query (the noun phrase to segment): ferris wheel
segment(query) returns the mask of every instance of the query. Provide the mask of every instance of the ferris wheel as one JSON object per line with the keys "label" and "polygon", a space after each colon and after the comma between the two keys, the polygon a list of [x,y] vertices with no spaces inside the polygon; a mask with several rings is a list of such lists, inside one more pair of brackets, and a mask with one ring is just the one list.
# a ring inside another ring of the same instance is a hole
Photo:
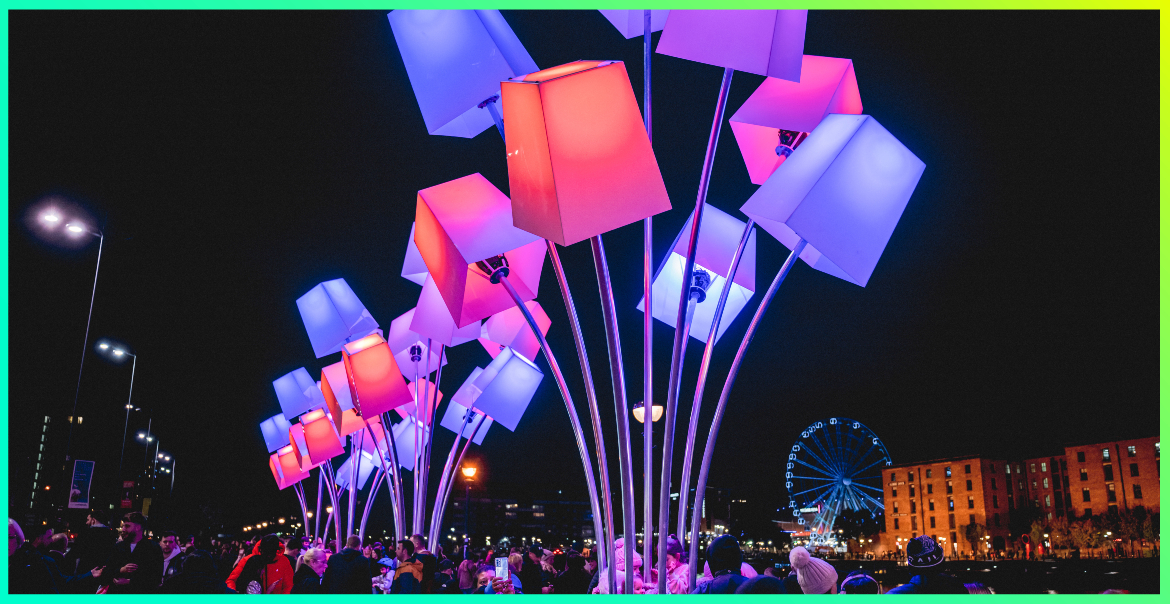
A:
{"label": "ferris wheel", "polygon": [[[791,447],[786,466],[786,485],[789,495],[789,506],[797,523],[808,526],[812,542],[823,542],[833,537],[833,526],[838,514],[847,509],[868,512],[874,516],[884,509],[881,478],[883,469],[892,463],[885,446],[875,434],[860,422],[847,418],[832,418],[815,422],[803,431],[799,440]],[[810,522],[805,515],[816,513]]]}

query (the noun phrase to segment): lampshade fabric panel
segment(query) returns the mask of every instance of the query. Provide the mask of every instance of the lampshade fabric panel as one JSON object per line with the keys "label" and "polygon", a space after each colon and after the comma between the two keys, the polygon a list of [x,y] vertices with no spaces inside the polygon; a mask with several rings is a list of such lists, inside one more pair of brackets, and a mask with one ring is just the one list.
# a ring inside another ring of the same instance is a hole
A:
{"label": "lampshade fabric panel", "polygon": [[481,393],[476,400],[474,408],[486,414],[498,423],[511,431],[515,431],[518,424],[544,376],[542,372],[530,361],[515,353],[510,349],[505,349],[483,371],[475,380],[475,386],[480,389]]}
{"label": "lampshade fabric panel", "polygon": [[561,245],[570,245],[670,209],[670,202],[624,64],[619,61],[580,61],[540,71],[502,85],[509,180],[515,226]]}
{"label": "lampshade fabric panel", "polygon": [[[443,399],[443,393],[439,391],[434,382],[427,380],[421,380],[407,385],[412,394],[417,393],[417,397],[412,402],[395,409],[401,417],[413,416],[429,425],[429,419],[434,417],[436,409]],[[426,406],[426,414],[421,416],[418,412],[418,400],[425,396],[430,404]]]}
{"label": "lampshade fabric panel", "polygon": [[287,418],[294,418],[310,411],[324,406],[325,402],[313,379],[306,369],[302,367],[291,372],[273,381],[273,387],[276,393],[283,415]]}
{"label": "lampshade fabric panel", "polygon": [[377,339],[360,341],[343,349],[343,360],[351,390],[351,396],[355,407],[362,416],[372,417],[413,401],[412,395],[388,345],[377,336],[368,336]]}
{"label": "lampshade fabric panel", "polygon": [[866,285],[925,168],[925,164],[869,115],[827,115],[800,147],[749,199],[740,209],[791,249],[801,237],[809,243],[800,257],[814,268],[862,286]]}
{"label": "lampshade fabric panel", "polygon": [[343,278],[318,284],[297,300],[298,309],[315,354],[317,358],[339,351],[348,339],[363,336],[375,332],[379,326]]}
{"label": "lampshade fabric panel", "polygon": [[326,462],[337,455],[344,453],[344,446],[337,429],[329,415],[322,410],[318,410],[306,415],[302,420],[302,425],[304,429],[304,436],[310,458],[315,466]]}
{"label": "lampshade fabric panel", "polygon": [[406,279],[419,285],[423,284],[428,273],[426,265],[422,258],[414,241],[415,237],[415,223],[412,222],[411,230],[409,235],[407,247],[405,254],[401,276]]}
{"label": "lampshade fabric panel", "polygon": [[[469,439],[474,433],[473,443],[481,445],[493,422],[491,418],[472,410],[472,417],[467,419],[465,424],[465,415],[469,412],[468,408],[458,403],[453,399],[448,405],[440,423],[441,426],[457,434],[462,430],[461,436]],[[479,426],[480,422],[485,425]]]}
{"label": "lampshade fabric panel", "polygon": [[514,76],[539,70],[498,10],[394,10],[387,16],[428,132],[432,134],[471,138],[493,125],[494,121],[487,110],[477,106],[490,97],[499,94],[500,82]]}
{"label": "lampshade fabric panel", "polygon": [[[644,35],[644,10],[598,10],[626,39]],[[670,10],[651,10],[651,32],[661,31],[665,24]]]}
{"label": "lampshade fabric panel", "polygon": [[[434,280],[428,275],[425,281],[408,328],[423,338],[430,339],[433,345],[441,344],[447,347],[457,346],[478,338],[481,332],[480,320],[473,320],[463,327],[457,325]],[[478,280],[483,281],[475,269],[467,269],[467,276],[470,286],[464,290],[465,294],[478,291],[480,285],[474,282]],[[502,288],[497,285],[493,288],[486,288],[493,293]],[[437,369],[437,365],[431,364],[432,369]],[[437,357],[437,351],[431,354]]]}
{"label": "lampshade fabric panel", "polygon": [[862,113],[862,103],[852,62],[848,59],[805,55],[802,60],[801,81],[795,82],[774,78],[766,79],[730,119],[730,124],[753,184],[763,184],[771,174],[786,158],[776,153],[779,140],[779,130],[785,130],[810,133],[829,113],[858,114]]}
{"label": "lampshade fabric panel", "polygon": [[[437,343],[432,341],[432,346],[427,346],[426,337],[410,329],[417,309],[413,308],[392,321],[386,337],[388,344],[405,379],[410,380],[415,379],[416,371],[420,376],[425,374],[428,361],[432,370],[447,364],[446,353],[440,359]],[[415,345],[419,346],[422,352],[417,368],[411,358],[410,348]],[[448,314],[448,321],[451,321]]]}
{"label": "lampshade fabric panel", "polygon": [[334,473],[337,486],[342,489],[348,489],[353,474],[355,456],[358,461],[357,466],[357,480],[355,484],[358,490],[362,489],[369,481],[371,474],[379,463],[373,455],[360,449],[356,455],[349,456]]}
{"label": "lampshade fabric panel", "polygon": [[[479,341],[493,359],[500,354],[503,348],[511,348],[526,358],[534,360],[541,351],[539,342],[519,308],[513,307],[490,316],[483,324]],[[535,300],[531,300],[524,303],[543,335],[547,335],[552,322],[539,303]]]}
{"label": "lampshade fabric panel", "polygon": [[261,422],[260,427],[268,452],[272,453],[288,445],[289,441],[288,431],[291,426],[283,414],[277,414]]}
{"label": "lampshade fabric panel", "polygon": [[656,52],[680,58],[759,75],[799,82],[801,78],[801,62],[804,48],[807,10],[672,10],[664,27]]}

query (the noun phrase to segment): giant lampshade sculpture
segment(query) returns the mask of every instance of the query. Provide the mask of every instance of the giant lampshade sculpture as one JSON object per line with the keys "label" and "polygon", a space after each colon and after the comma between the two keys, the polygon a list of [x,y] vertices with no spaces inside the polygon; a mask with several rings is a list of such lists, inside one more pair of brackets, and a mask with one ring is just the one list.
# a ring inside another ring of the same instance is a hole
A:
{"label": "giant lampshade sculpture", "polygon": [[322,464],[334,457],[344,453],[344,446],[338,434],[338,429],[329,416],[324,410],[319,409],[301,417],[301,424],[304,430],[304,435],[309,457],[314,465]]}
{"label": "giant lampshade sculpture", "polygon": [[800,82],[807,15],[807,10],[672,10],[665,25],[656,52],[680,58],[770,77]]}
{"label": "giant lampshade sculpture", "polygon": [[514,76],[538,71],[537,67],[498,10],[394,10],[387,15],[428,132],[432,134],[471,138],[492,125],[501,82]]}
{"label": "giant lampshade sculpture", "polygon": [[273,381],[273,387],[275,391],[283,414],[285,418],[294,418],[325,405],[325,401],[317,387],[315,381],[303,366]]}
{"label": "giant lampshade sculpture", "polygon": [[650,32],[662,31],[671,10],[653,10],[649,11],[637,10],[598,10],[619,32],[624,38],[629,39],[637,36],[641,36],[645,33],[644,20],[644,12],[650,12]]}
{"label": "giant lampshade sculpture", "polygon": [[394,354],[395,360],[405,379],[413,381],[427,373],[421,370],[425,367],[436,368],[447,363],[447,358],[441,346],[428,345],[427,338],[412,330],[411,327],[417,308],[413,308],[392,321],[386,337],[387,343]]}
{"label": "giant lampshade sculpture", "polygon": [[[525,358],[535,360],[540,351],[540,343],[529,328],[521,311],[514,307],[495,314],[483,323],[479,341],[493,359],[506,348],[510,348]],[[551,320],[537,301],[531,299],[524,304],[536,321],[542,334],[546,335],[551,325]]]}
{"label": "giant lampshade sculpture", "polygon": [[[415,224],[412,223],[402,269],[401,276],[406,279],[419,285],[423,285],[428,274],[426,266],[414,242]],[[389,341],[390,337],[388,334],[387,338]]]}
{"label": "giant lampshade sculpture", "polygon": [[767,78],[735,113],[729,121],[744,160],[752,183],[763,184],[776,168],[795,150],[827,114],[861,114],[862,104],[852,61],[848,59],[803,55],[800,82],[774,78]]}
{"label": "giant lampshade sculpture", "polygon": [[260,427],[268,452],[272,453],[288,445],[289,441],[288,431],[291,426],[283,414],[277,414],[261,422]]}
{"label": "giant lampshade sculpture", "polygon": [[[409,326],[410,330],[436,343],[448,347],[457,346],[478,338],[481,331],[480,320],[473,320],[462,327],[457,326],[433,279],[428,274]],[[541,260],[543,264],[543,249],[540,249]]]}
{"label": "giant lampshade sculpture", "polygon": [[475,401],[482,392],[475,384],[477,379],[483,372],[483,368],[475,367],[464,383],[453,396],[440,423],[441,426],[464,438],[472,439],[478,445],[482,443],[492,423],[492,419],[478,412],[474,408]]}
{"label": "giant lampshade sculpture", "polygon": [[[404,418],[412,416],[417,418],[421,421],[427,422],[434,415],[437,408],[445,396],[438,390],[438,386],[433,382],[425,379],[422,383],[413,383],[408,385],[412,392],[418,395],[413,401],[395,409],[399,416]],[[429,405],[422,406],[418,405],[418,399],[424,396],[425,391]]]}
{"label": "giant lampshade sculpture", "polygon": [[339,351],[346,342],[378,331],[379,326],[343,278],[319,284],[297,300],[297,306],[315,354],[319,358]]}
{"label": "giant lampshade sculpture", "polygon": [[342,351],[344,364],[354,406],[363,417],[372,417],[413,401],[413,397],[410,392],[387,343],[379,336],[375,334],[345,345]]}

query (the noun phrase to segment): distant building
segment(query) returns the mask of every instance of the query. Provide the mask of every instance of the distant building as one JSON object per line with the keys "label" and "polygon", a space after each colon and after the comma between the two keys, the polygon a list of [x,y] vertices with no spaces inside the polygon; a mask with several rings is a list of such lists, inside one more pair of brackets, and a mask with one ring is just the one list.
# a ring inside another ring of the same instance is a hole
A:
{"label": "distant building", "polygon": [[1070,498],[1069,513],[1076,516],[1105,514],[1142,506],[1152,510],[1158,509],[1160,502],[1160,442],[1158,437],[1145,438],[1065,447],[1064,456],[1067,461]]}
{"label": "distant building", "polygon": [[[469,530],[472,547],[479,547],[504,541],[517,545],[538,541],[546,544],[593,543],[594,529],[590,503],[583,501],[572,501],[543,498],[523,501],[515,499],[503,499],[472,497],[470,501],[470,523],[466,525]],[[467,505],[466,498],[453,493],[451,506],[446,514],[441,540],[444,547],[461,546],[465,528]]]}

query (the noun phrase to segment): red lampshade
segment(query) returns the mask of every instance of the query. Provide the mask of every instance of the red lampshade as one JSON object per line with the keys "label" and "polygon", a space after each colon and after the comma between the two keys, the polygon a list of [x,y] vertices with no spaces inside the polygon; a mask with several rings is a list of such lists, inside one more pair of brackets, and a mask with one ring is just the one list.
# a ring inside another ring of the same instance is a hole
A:
{"label": "red lampshade", "polygon": [[311,468],[302,468],[294,451],[296,447],[291,444],[283,448],[273,455],[275,462],[275,468],[279,473],[284,484],[281,488],[285,487],[301,480],[309,475],[307,471]]}
{"label": "red lampshade", "polygon": [[[298,468],[306,472],[319,465],[312,462],[309,456],[308,450],[304,434],[304,428],[301,423],[297,422],[291,424],[289,430],[290,445],[291,451],[287,451],[292,455],[291,459],[296,463]],[[284,464],[285,448],[277,452],[281,455],[282,462]]]}
{"label": "red lampshade", "polygon": [[375,417],[398,406],[412,402],[413,398],[389,347],[381,337],[375,334],[347,344],[342,349],[343,360],[349,384],[351,397],[355,408],[360,415],[367,418]]}
{"label": "red lampshade", "polygon": [[672,209],[624,64],[619,61],[578,61],[534,73],[502,84],[502,92],[510,191],[515,226],[565,246]]}
{"label": "red lampshade", "polygon": [[311,461],[315,464],[321,464],[335,456],[344,453],[344,445],[338,436],[338,432],[329,416],[324,410],[319,409],[301,417],[305,439]]}

